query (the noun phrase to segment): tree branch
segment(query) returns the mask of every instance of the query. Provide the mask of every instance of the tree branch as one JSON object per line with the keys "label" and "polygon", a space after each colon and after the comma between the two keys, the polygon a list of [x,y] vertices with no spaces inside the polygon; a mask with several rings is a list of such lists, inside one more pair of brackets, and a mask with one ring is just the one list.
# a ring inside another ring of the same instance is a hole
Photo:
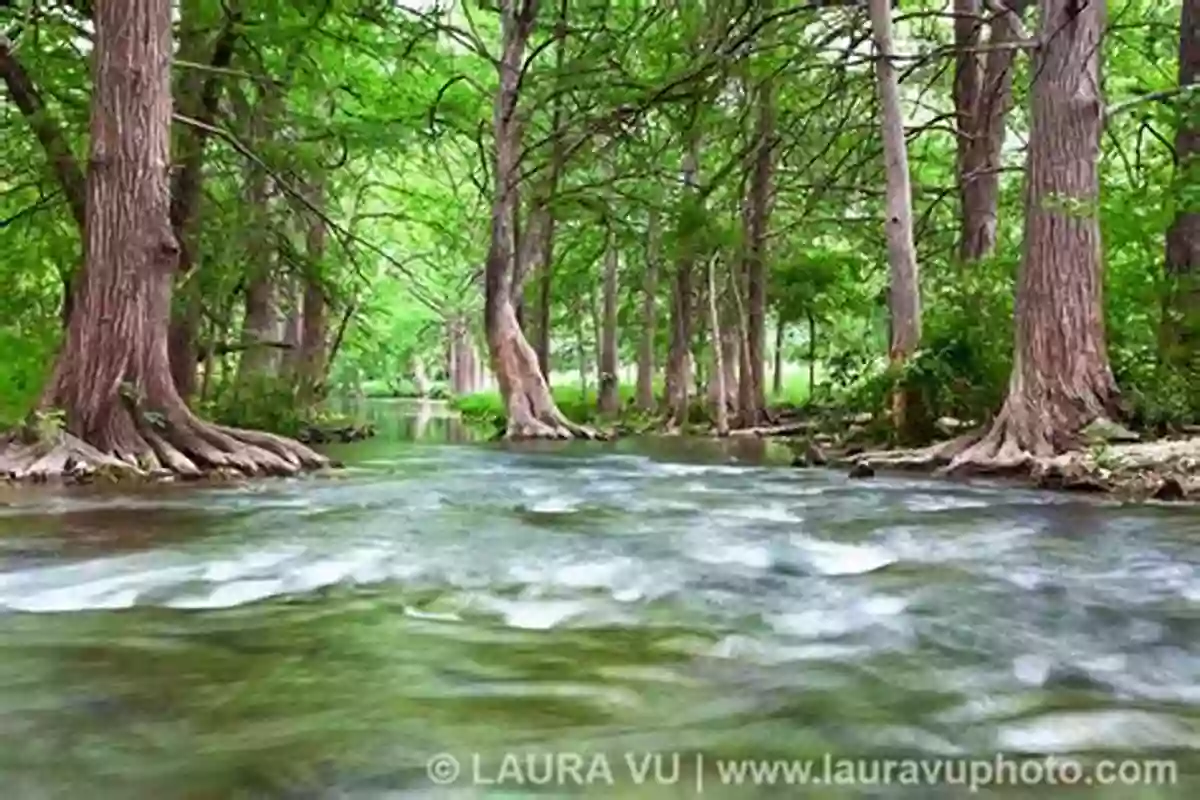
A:
{"label": "tree branch", "polygon": [[40,93],[14,52],[13,42],[4,34],[0,32],[0,75],[3,79],[9,95],[29,124],[46,153],[50,166],[62,187],[73,216],[82,232],[85,222],[86,195],[84,175],[61,128],[50,114]]}

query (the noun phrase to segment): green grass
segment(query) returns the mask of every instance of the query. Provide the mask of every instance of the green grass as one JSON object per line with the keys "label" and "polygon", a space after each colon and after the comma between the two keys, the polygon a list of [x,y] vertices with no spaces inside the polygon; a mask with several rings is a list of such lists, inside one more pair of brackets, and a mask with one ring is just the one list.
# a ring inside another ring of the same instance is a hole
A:
{"label": "green grass", "polygon": [[[556,371],[552,376],[552,394],[559,409],[571,420],[582,423],[592,423],[598,420],[596,387],[590,385],[586,391],[578,383],[578,373]],[[497,388],[452,398],[450,402],[468,420],[502,426],[506,417],[506,410]],[[767,402],[772,406],[800,406],[806,403],[810,395],[807,364],[791,365],[785,364],[781,392],[768,392]],[[622,409],[630,407],[637,388],[633,382],[623,381],[619,387]],[[660,377],[655,382],[655,397],[662,398],[663,383]],[[768,386],[773,382],[773,374],[767,373]],[[819,381],[822,372],[819,367],[816,373]]]}
{"label": "green grass", "polygon": [[[499,390],[488,390],[454,398],[450,401],[452,407],[458,410],[467,419],[482,422],[489,422],[501,426],[506,418],[506,410]],[[557,406],[571,420],[582,423],[596,422],[598,418],[596,390],[590,387],[585,393],[578,385],[553,385],[551,392]],[[631,403],[635,392],[634,385],[623,384],[619,387],[622,409]]]}

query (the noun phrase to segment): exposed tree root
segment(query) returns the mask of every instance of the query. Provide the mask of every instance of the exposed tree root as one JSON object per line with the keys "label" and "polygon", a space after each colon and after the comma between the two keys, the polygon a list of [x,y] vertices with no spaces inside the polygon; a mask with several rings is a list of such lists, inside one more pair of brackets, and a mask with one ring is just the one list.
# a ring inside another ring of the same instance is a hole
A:
{"label": "exposed tree root", "polygon": [[803,420],[803,421],[781,425],[737,428],[730,431],[730,436],[739,437],[763,437],[786,436],[798,433],[807,433],[818,429],[818,424],[811,420]]}
{"label": "exposed tree root", "polygon": [[958,456],[972,446],[979,442],[983,435],[983,431],[974,431],[928,447],[911,450],[883,451],[870,451],[862,453],[854,458],[855,463],[866,464],[875,468],[924,471],[932,471],[949,465]]}
{"label": "exposed tree root", "polygon": [[924,449],[861,453],[852,460],[853,465],[879,469],[925,471],[944,476],[990,475],[1025,479],[1037,488],[1104,493],[1133,499],[1200,500],[1200,437],[1183,440],[1127,444],[1114,444],[1037,456],[1021,446],[1005,427],[996,425],[985,435],[975,432]]}
{"label": "exposed tree root", "polygon": [[42,481],[51,480],[86,481],[100,474],[115,478],[147,478],[228,476],[291,475],[329,465],[329,460],[299,442],[264,432],[242,430],[208,423],[185,411],[171,417],[137,420],[128,412],[115,414],[100,448],[64,431],[34,431],[25,429],[0,440],[0,474],[17,481]]}
{"label": "exposed tree root", "polygon": [[593,440],[608,438],[592,428],[572,422],[556,406],[546,389],[544,399],[524,392],[513,394],[508,400],[508,419],[504,439],[512,441],[546,439],[567,440],[575,438]]}
{"label": "exposed tree root", "polygon": [[494,311],[496,318],[488,337],[493,370],[497,377],[502,396],[506,399],[507,423],[503,438],[511,441],[549,439],[566,440],[576,438],[594,440],[608,438],[591,428],[572,422],[558,408],[540,369],[536,353],[524,338],[510,303],[505,296]]}

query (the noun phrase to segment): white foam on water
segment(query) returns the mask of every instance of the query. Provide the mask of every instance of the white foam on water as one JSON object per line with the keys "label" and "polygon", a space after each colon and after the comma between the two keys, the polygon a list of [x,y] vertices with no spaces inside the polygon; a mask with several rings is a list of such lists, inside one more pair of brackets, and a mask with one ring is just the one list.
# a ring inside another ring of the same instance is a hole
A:
{"label": "white foam on water", "polygon": [[791,544],[801,551],[806,562],[821,574],[831,576],[867,574],[897,562],[898,558],[894,553],[880,546],[866,544],[860,545],[846,544],[816,539],[806,536],[793,535],[790,540]]}
{"label": "white foam on water", "polygon": [[782,503],[769,503],[764,505],[746,506],[718,510],[715,514],[723,517],[741,519],[752,521],[791,523],[801,523],[804,519],[791,511]]}
{"label": "white foam on water", "polygon": [[1149,751],[1179,748],[1194,749],[1200,746],[1200,738],[1195,731],[1170,718],[1146,712],[1136,711],[1106,710],[1054,713],[1002,726],[996,736],[997,749],[1004,751],[1048,753],[1072,753],[1098,750],[1135,748]]}
{"label": "white foam on water", "polygon": [[764,570],[769,568],[773,562],[773,556],[769,549],[764,546],[750,544],[724,543],[714,543],[710,542],[691,548],[687,554],[691,558],[702,563],[717,565],[737,565]]}
{"label": "white foam on water", "polygon": [[1038,687],[1043,686],[1049,677],[1053,668],[1053,662],[1051,658],[1041,654],[1022,654],[1013,660],[1012,668],[1014,676],[1022,683],[1031,686]]}
{"label": "white foam on water", "polygon": [[278,595],[283,593],[283,583],[278,579],[247,579],[238,580],[220,585],[207,594],[195,594],[169,600],[164,605],[171,608],[192,610],[233,608]]}

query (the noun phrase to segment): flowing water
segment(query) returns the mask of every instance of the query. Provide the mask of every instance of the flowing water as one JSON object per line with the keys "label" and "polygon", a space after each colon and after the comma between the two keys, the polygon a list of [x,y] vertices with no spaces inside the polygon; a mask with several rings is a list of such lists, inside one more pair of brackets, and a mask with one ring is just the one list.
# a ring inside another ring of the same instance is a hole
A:
{"label": "flowing water", "polygon": [[[734,445],[676,440],[511,447],[483,443],[445,415],[378,403],[379,438],[333,449],[349,466],[341,475],[207,487],[175,485],[140,492],[25,490],[0,495],[0,782],[4,798],[324,798],[596,796],[651,797],[966,797],[962,782],[904,787],[866,775],[810,795],[794,786],[730,786],[719,759],[801,759],[1072,756],[1092,770],[1099,759],[1171,759],[1178,767],[1174,785],[1077,785],[1071,797],[1196,797],[1200,731],[1200,511],[911,479],[848,480],[840,472],[790,469],[759,443]],[[452,787],[431,783],[426,764],[438,752],[455,756],[461,769]],[[987,787],[976,796],[1056,796],[1062,785]],[[650,754],[661,762],[681,758],[682,774],[633,774]]]}

